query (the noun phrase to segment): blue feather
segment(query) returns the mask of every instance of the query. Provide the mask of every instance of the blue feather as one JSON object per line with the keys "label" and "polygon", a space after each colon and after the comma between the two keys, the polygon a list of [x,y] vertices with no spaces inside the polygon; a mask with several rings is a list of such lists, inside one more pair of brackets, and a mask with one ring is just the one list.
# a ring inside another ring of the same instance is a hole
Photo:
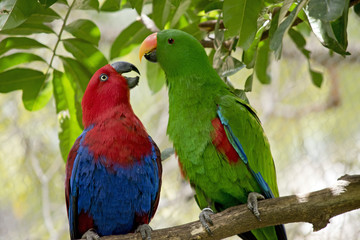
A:
{"label": "blue feather", "polygon": [[248,163],[248,159],[242,146],[239,140],[235,135],[232,130],[229,124],[227,119],[222,115],[220,106],[218,106],[217,113],[218,116],[221,122],[224,127],[227,137],[233,147],[246,166],[247,168],[255,179],[258,184],[265,195],[266,198],[274,198],[274,195],[269,187],[269,186],[262,176],[260,172],[255,173],[251,168]]}
{"label": "blue feather", "polygon": [[155,200],[159,189],[159,172],[156,161],[157,157],[154,145],[151,138],[148,139],[152,142],[152,154],[143,157],[142,161],[135,161],[129,166],[123,166],[117,165],[110,168],[106,166],[107,158],[103,157],[95,161],[93,155],[83,143],[84,137],[91,127],[85,130],[81,136],[80,144],[74,164],[70,181],[71,194],[70,201],[74,196],[77,200],[77,210],[75,213],[71,208],[72,204],[70,203],[69,213],[70,231],[75,219],[74,213],[77,215],[83,212],[87,213],[93,219],[98,235],[124,234],[132,231],[137,227],[135,221],[135,216],[150,216],[152,209],[152,204]]}

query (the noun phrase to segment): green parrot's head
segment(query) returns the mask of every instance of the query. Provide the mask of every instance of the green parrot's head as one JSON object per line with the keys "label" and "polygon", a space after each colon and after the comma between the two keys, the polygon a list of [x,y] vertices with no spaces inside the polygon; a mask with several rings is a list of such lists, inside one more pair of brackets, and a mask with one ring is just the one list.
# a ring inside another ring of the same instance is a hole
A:
{"label": "green parrot's head", "polygon": [[208,67],[212,68],[204,49],[198,40],[188,33],[179,30],[171,29],[168,30],[164,30],[150,35],[145,39],[141,45],[139,53],[140,61],[143,56],[150,61],[159,63],[168,77],[175,75],[187,75],[193,72],[200,73],[203,71],[208,71]]}

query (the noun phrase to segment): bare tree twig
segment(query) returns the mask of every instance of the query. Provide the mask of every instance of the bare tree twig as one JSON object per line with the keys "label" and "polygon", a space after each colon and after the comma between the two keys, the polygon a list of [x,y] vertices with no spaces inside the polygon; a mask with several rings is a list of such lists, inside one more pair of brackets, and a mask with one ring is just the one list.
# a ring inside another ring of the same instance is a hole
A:
{"label": "bare tree twig", "polygon": [[152,32],[159,32],[160,30],[156,25],[154,21],[145,14],[140,14],[142,15],[138,18],[138,22],[139,21],[148,29]]}
{"label": "bare tree twig", "polygon": [[[211,226],[212,236],[208,235],[202,227],[199,221],[197,221],[174,227],[156,230],[152,232],[152,238],[157,240],[168,239],[220,239],[258,228],[274,225],[298,222],[307,222],[312,223],[315,231],[322,229],[328,224],[330,218],[349,211],[360,208],[360,175],[346,175],[339,178],[335,186],[318,191],[305,194],[289,196],[265,200],[259,202],[259,210],[261,214],[261,221],[258,221],[256,217],[247,209],[246,205],[241,205],[230,208],[211,216],[215,226]],[[102,237],[101,240],[116,240],[141,239],[140,235],[131,233],[126,235],[110,236]]]}

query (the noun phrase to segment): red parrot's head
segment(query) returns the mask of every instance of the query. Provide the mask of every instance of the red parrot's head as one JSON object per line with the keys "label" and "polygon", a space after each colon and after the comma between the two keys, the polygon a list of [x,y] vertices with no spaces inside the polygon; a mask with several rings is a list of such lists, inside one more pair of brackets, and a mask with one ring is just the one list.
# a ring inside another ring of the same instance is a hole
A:
{"label": "red parrot's head", "polygon": [[84,127],[86,128],[100,117],[116,107],[120,105],[131,108],[129,99],[130,97],[129,90],[137,85],[139,80],[139,76],[133,77],[126,77],[121,74],[134,71],[140,74],[138,69],[132,64],[127,62],[120,61],[106,65],[95,72],[95,73],[90,80],[86,89],[82,100],[83,120]]}

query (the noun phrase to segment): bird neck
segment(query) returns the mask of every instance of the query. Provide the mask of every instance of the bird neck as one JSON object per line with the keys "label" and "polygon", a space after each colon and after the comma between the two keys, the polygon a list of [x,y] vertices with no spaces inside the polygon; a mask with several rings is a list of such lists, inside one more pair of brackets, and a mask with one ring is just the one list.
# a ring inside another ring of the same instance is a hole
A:
{"label": "bird neck", "polygon": [[98,124],[108,120],[109,119],[121,117],[121,115],[127,115],[131,114],[132,115],[134,114],[131,106],[130,103],[123,103],[112,106],[110,105],[105,105],[104,107],[105,102],[104,104],[95,104],[91,106],[87,106],[86,108],[83,108],[83,124],[85,128],[86,128],[93,124]]}

